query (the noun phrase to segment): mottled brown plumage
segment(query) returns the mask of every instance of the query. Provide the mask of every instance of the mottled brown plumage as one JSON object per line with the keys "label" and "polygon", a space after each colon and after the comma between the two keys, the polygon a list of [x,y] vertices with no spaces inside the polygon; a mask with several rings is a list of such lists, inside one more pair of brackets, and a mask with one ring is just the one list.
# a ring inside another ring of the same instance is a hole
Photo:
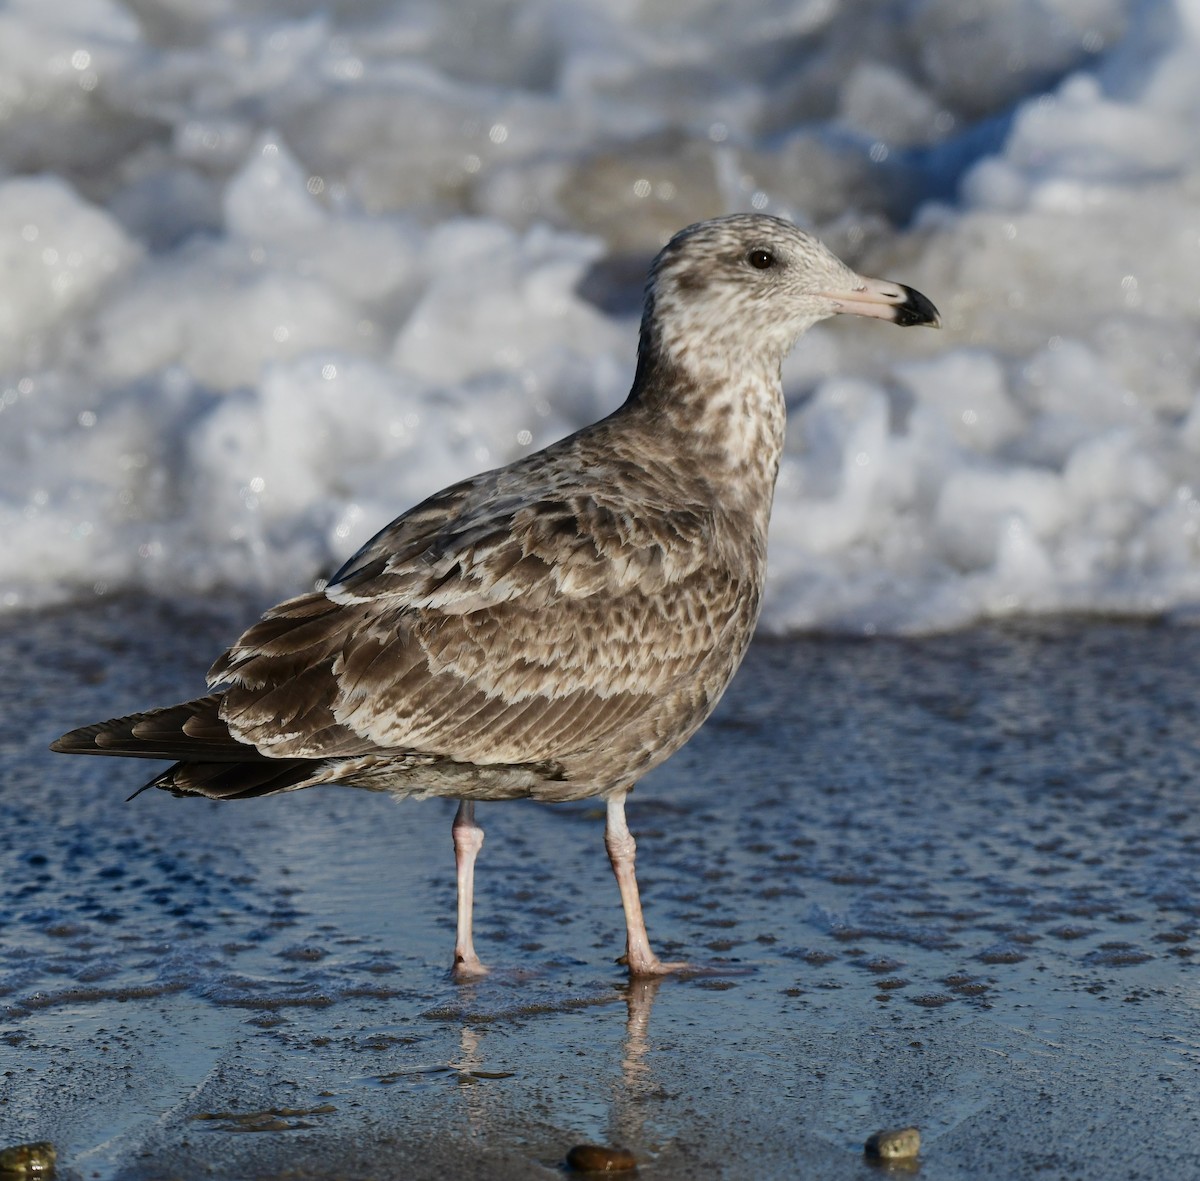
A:
{"label": "mottled brown plumage", "polygon": [[482,832],[474,823],[472,801],[524,797],[553,802],[600,795],[609,801],[608,843],[627,912],[631,971],[663,971],[644,938],[622,801],[637,779],[677,750],[712,711],[745,653],[758,615],[765,571],[768,518],[785,432],[779,365],[799,334],[822,317],[846,310],[904,323],[937,323],[932,304],[908,288],[858,277],[813,239],[778,219],[743,214],[693,226],[677,235],[656,260],[648,283],[636,378],[628,401],[613,415],[532,456],[443,490],[384,528],[324,588],[274,607],[214,663],[208,683],[225,687],[195,701],[75,730],[53,745],[62,752],[178,759],[150,784],[175,792],[229,800],[336,782],[407,796],[442,795],[466,801],[454,826],[460,877],[459,967],[482,971],[469,939],[471,874]]}

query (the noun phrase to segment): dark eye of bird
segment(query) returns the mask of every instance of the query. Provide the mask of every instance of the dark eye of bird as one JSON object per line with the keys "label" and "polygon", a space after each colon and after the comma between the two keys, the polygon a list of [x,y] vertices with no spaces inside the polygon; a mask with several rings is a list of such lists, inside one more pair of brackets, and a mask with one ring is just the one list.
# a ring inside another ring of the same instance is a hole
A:
{"label": "dark eye of bird", "polygon": [[761,249],[756,249],[749,252],[747,259],[751,266],[760,270],[765,270],[770,268],[775,265],[776,261],[775,256],[768,251]]}

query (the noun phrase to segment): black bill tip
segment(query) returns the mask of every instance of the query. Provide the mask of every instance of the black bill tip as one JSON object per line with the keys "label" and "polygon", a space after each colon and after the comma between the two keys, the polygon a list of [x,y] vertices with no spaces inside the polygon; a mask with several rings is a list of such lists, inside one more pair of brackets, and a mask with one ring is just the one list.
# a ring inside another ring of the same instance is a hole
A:
{"label": "black bill tip", "polygon": [[900,285],[905,293],[905,299],[895,307],[894,322],[901,326],[927,326],[940,329],[941,323],[939,314],[933,303],[919,291],[905,285]]}

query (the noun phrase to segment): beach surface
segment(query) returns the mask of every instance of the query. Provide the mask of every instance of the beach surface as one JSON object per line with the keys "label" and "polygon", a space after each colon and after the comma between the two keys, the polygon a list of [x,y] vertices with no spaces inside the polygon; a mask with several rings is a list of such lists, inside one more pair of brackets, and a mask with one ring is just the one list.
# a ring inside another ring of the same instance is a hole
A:
{"label": "beach surface", "polygon": [[628,1147],[643,1178],[876,1178],[861,1145],[880,1128],[919,1127],[921,1178],[1154,1178],[1198,1175],[1200,749],[1196,740],[1200,629],[1115,619],[1016,621],[916,639],[823,637],[757,642],[717,713],[680,754],[642,782],[629,803],[650,932],[660,954],[694,961],[697,973],[630,986],[619,963],[623,922],[603,847],[601,806],[505,804],[479,810],[488,835],[478,868],[477,945],[494,972],[470,986],[448,978],[453,932],[452,802],[411,803],[342,788],[223,805],[151,792],[124,802],[157,764],[55,757],[45,747],[67,727],[195,694],[209,660],[262,605],[239,597],[175,603],[133,596],[0,619],[0,794],[0,1146],[50,1140],[65,1178],[554,1178],[577,1143]]}

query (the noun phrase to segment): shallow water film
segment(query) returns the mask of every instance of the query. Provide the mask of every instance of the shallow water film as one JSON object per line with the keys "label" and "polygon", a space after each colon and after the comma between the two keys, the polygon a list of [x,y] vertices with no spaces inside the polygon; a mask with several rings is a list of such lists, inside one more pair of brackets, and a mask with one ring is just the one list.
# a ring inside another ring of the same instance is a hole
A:
{"label": "shallow water film", "polygon": [[696,962],[696,974],[630,987],[619,964],[623,920],[603,848],[601,807],[481,806],[487,838],[478,868],[477,943],[493,974],[474,985],[452,983],[453,881],[449,802],[406,803],[342,788],[223,805],[151,792],[124,802],[157,764],[50,756],[46,743],[69,725],[193,693],[211,656],[260,605],[111,599],[99,605],[8,618],[0,628],[3,828],[0,833],[0,1147],[50,1141],[60,1177],[556,1178],[577,1145],[628,1149],[642,1178],[878,1178],[862,1144],[880,1129],[919,1128],[920,1157],[892,1162],[932,1181],[986,1177],[1147,1178],[1194,1175],[1200,1138],[1196,953],[1200,945],[1196,725],[1200,630],[1124,621],[1014,623],[919,639],[810,638],[757,643],[718,712],[682,752],[641,784],[629,803],[650,930],[659,952]]}

